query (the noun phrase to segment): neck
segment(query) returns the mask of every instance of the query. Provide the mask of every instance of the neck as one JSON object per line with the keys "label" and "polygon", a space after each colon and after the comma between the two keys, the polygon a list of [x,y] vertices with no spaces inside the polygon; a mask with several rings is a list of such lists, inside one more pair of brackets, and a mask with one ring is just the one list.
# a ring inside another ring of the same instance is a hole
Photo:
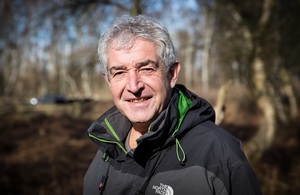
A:
{"label": "neck", "polygon": [[148,127],[149,126],[141,125],[136,125],[136,124],[132,126],[129,136],[129,144],[130,148],[135,149],[137,146],[137,142],[135,141],[143,135],[143,134],[147,133]]}

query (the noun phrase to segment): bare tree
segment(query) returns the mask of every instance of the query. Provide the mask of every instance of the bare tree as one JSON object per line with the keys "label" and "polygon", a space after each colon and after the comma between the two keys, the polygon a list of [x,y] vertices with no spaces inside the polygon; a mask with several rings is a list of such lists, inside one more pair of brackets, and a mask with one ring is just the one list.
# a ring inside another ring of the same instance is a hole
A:
{"label": "bare tree", "polygon": [[203,16],[205,21],[203,26],[204,32],[203,40],[204,44],[203,43],[202,58],[202,67],[201,65],[202,73],[202,88],[204,93],[208,92],[209,86],[209,68],[211,56],[210,57],[211,52],[213,37],[215,21],[214,10],[211,9],[213,8],[207,5],[202,5]]}
{"label": "bare tree", "polygon": [[240,32],[240,37],[244,44],[240,50],[244,50],[248,60],[244,60],[244,65],[248,65],[251,69],[246,69],[252,81],[248,87],[252,86],[252,92],[257,101],[258,106],[264,116],[264,120],[259,131],[253,139],[247,145],[248,153],[255,154],[258,158],[262,152],[271,145],[274,139],[277,121],[275,120],[278,115],[283,121],[284,115],[280,115],[283,113],[280,98],[280,87],[276,86],[276,82],[270,80],[273,77],[274,69],[286,74],[278,74],[277,81],[288,87],[289,101],[294,107],[298,107],[294,98],[294,94],[290,82],[286,78],[290,77],[285,70],[285,66],[280,65],[277,69],[278,58],[281,54],[277,52],[271,53],[271,51],[279,47],[281,41],[277,38],[280,33],[278,28],[276,28],[277,21],[275,19],[280,5],[278,1],[270,0],[246,2],[230,0],[228,1],[218,1],[220,6],[227,10],[234,22],[240,28],[235,32]]}

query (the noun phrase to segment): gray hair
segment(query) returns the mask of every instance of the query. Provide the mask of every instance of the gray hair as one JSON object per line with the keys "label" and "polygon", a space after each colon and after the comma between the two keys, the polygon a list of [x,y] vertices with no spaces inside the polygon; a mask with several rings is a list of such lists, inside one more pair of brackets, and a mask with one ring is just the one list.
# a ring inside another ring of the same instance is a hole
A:
{"label": "gray hair", "polygon": [[116,19],[112,25],[101,35],[98,46],[98,53],[101,66],[103,73],[107,75],[108,58],[107,53],[109,48],[122,49],[129,49],[133,46],[134,42],[138,37],[146,41],[155,43],[158,47],[157,55],[160,59],[165,65],[168,71],[173,64],[176,60],[176,56],[174,46],[172,42],[171,38],[166,28],[151,18],[143,15],[132,17],[126,15]]}

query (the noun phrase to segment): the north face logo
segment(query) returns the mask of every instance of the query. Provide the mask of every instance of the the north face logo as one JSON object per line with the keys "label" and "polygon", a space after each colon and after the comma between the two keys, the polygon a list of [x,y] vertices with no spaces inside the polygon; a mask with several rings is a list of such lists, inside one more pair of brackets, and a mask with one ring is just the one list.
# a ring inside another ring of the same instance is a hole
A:
{"label": "the north face logo", "polygon": [[165,195],[173,195],[174,193],[174,192],[171,186],[160,183],[160,186],[155,186],[153,185],[152,189],[154,189],[156,194]]}

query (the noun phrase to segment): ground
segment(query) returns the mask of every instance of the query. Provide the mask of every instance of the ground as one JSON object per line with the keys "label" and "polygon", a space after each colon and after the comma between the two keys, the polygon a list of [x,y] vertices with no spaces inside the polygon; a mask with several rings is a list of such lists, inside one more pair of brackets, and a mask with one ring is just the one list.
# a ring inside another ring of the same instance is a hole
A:
{"label": "ground", "polygon": [[[0,166],[1,176],[0,180],[1,194],[39,194],[43,195],[50,194],[82,194],[82,183],[84,174],[97,150],[97,145],[87,138],[86,131],[92,121],[111,106],[113,102],[107,101],[88,102],[83,105],[59,105],[32,107],[33,106],[22,106],[22,108],[11,106],[0,113]],[[299,147],[300,133],[300,120],[295,120],[287,124],[278,126],[278,134],[271,148],[264,152],[262,158],[254,162],[250,161],[259,179],[262,186],[263,194],[269,194],[271,195],[298,194],[300,189],[300,152]],[[252,136],[257,127],[255,111],[247,109],[244,113],[239,111],[237,115],[232,114],[220,125],[245,142]],[[247,118],[249,123],[239,123],[240,120],[233,120],[237,117]]]}

